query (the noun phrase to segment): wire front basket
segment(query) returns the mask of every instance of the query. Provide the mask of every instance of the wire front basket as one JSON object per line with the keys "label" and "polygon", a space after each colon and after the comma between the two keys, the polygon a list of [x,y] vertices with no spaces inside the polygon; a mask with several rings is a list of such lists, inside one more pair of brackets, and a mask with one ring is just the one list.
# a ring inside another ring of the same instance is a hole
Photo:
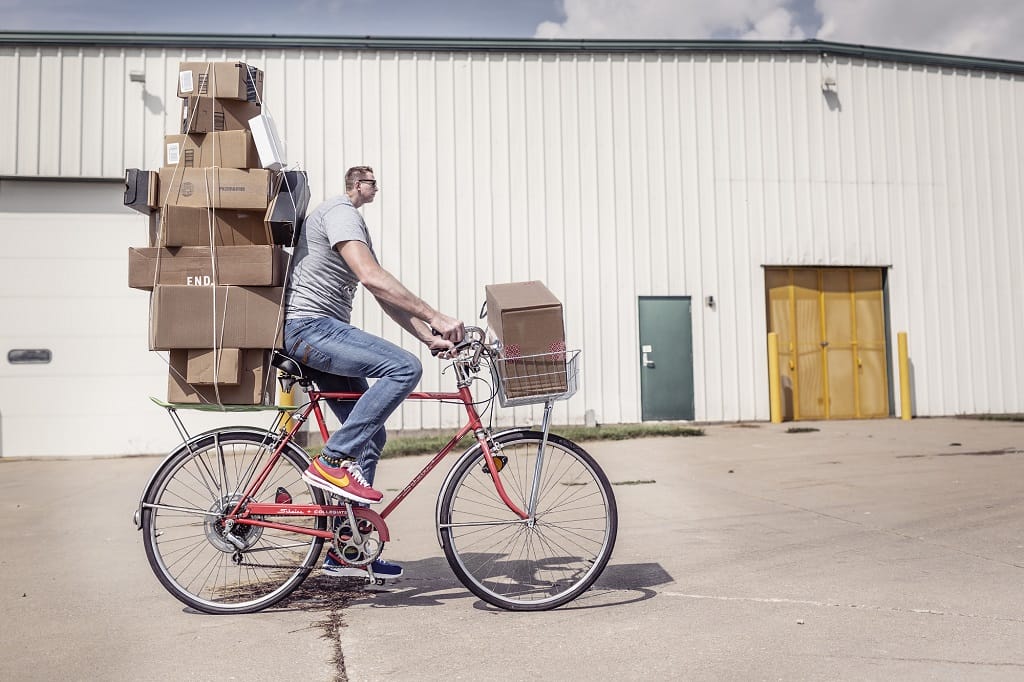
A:
{"label": "wire front basket", "polygon": [[491,370],[500,403],[504,407],[512,407],[546,402],[550,400],[565,400],[577,392],[580,350],[567,351],[515,357],[494,357],[491,362]]}

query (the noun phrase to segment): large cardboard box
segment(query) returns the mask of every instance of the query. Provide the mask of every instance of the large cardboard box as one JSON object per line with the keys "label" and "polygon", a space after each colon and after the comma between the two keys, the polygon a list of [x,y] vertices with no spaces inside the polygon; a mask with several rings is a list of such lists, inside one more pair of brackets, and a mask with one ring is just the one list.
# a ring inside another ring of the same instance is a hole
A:
{"label": "large cardboard box", "polygon": [[160,212],[159,239],[153,244],[167,247],[184,246],[208,246],[212,244],[218,246],[241,245],[265,245],[274,243],[271,232],[265,221],[265,213],[258,212],[221,209],[215,210],[203,208],[166,205]]}
{"label": "large cardboard box", "polygon": [[129,247],[129,287],[151,291],[154,285],[209,285],[262,286],[277,287],[283,285],[288,264],[288,253],[279,246],[223,246],[213,247],[190,246],[173,248]]}
{"label": "large cardboard box", "polygon": [[151,215],[158,206],[158,174],[153,171],[134,169],[125,169],[125,182],[124,205],[142,213]]}
{"label": "large cardboard box", "polygon": [[160,170],[160,206],[168,205],[204,208],[251,210],[266,210],[280,180],[279,175],[270,171],[258,169],[247,170],[226,168],[193,168],[165,167]]}
{"label": "large cardboard box", "polygon": [[192,96],[183,100],[181,134],[216,132],[238,130],[248,130],[248,121],[261,113],[261,106],[255,103],[228,99],[216,99],[209,97]]}
{"label": "large cardboard box", "polygon": [[263,72],[258,68],[239,62],[182,62],[179,66],[177,97],[182,98],[195,95],[255,102],[262,102],[263,92]]}
{"label": "large cardboard box", "polygon": [[187,350],[187,360],[185,376],[185,380],[188,384],[197,385],[231,385],[240,384],[242,371],[241,372],[242,353],[247,352],[240,349],[220,349]]}
{"label": "large cardboard box", "polygon": [[213,166],[242,169],[259,167],[259,158],[252,135],[249,131],[227,131],[202,134],[180,135],[165,135],[163,166],[176,166],[182,168],[207,167]]}
{"label": "large cardboard box", "polygon": [[502,344],[502,358],[499,364],[499,372],[507,398],[516,398],[533,395],[554,394],[568,390],[565,360],[565,340],[562,304],[541,281],[524,282],[489,285],[485,287],[488,324]]}
{"label": "large cardboard box", "polygon": [[279,348],[283,346],[283,314],[281,305],[284,292],[284,287],[260,287],[159,285],[154,288],[151,298],[150,323],[150,350],[233,348]]}
{"label": "large cardboard box", "polygon": [[190,384],[187,380],[189,358],[193,351],[179,349],[170,351],[170,366],[168,374],[168,402],[194,404],[257,405],[273,405],[276,394],[276,387],[273,370],[270,363],[270,352],[262,349],[241,350],[239,357],[239,382],[232,384]]}

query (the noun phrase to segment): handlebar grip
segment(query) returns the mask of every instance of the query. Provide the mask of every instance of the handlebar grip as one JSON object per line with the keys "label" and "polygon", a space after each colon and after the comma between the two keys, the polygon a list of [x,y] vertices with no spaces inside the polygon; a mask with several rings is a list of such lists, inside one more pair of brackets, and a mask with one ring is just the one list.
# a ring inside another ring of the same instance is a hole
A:
{"label": "handlebar grip", "polygon": [[[430,330],[433,336],[443,336],[440,332],[431,326]],[[439,355],[441,351],[435,349],[431,349],[431,355],[435,357]]]}

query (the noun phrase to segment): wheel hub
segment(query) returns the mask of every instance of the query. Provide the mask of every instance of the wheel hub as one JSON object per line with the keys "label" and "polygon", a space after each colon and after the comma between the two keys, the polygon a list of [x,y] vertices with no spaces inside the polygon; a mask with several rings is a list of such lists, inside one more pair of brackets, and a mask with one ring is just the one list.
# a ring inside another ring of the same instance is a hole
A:
{"label": "wheel hub", "polygon": [[227,553],[232,553],[249,549],[259,541],[263,532],[263,527],[244,524],[233,524],[228,532],[235,540],[240,542],[241,546],[236,545],[226,537],[224,519],[235,507],[242,498],[241,494],[231,494],[213,502],[208,511],[218,516],[208,515],[204,523],[205,534],[209,542],[220,551]]}

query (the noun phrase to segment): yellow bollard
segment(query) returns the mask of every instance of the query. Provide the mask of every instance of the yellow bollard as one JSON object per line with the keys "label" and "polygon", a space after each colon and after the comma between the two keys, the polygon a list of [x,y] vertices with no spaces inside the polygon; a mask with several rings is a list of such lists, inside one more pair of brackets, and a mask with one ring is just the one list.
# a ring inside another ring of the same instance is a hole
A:
{"label": "yellow bollard", "polygon": [[911,411],[911,394],[909,368],[907,332],[898,332],[898,359],[900,375],[900,415],[902,420],[909,420],[912,418]]}
{"label": "yellow bollard", "polygon": [[[280,407],[289,408],[293,408],[295,404],[294,394],[296,389],[294,385],[289,391],[280,391],[279,398],[277,403]],[[291,415],[292,410],[280,410],[287,412],[288,415],[284,422],[283,427],[286,430],[290,430],[294,423],[290,415]]]}
{"label": "yellow bollard", "polygon": [[771,423],[782,423],[781,377],[779,371],[779,363],[778,334],[771,331],[768,335],[768,359],[769,381],[770,413]]}

